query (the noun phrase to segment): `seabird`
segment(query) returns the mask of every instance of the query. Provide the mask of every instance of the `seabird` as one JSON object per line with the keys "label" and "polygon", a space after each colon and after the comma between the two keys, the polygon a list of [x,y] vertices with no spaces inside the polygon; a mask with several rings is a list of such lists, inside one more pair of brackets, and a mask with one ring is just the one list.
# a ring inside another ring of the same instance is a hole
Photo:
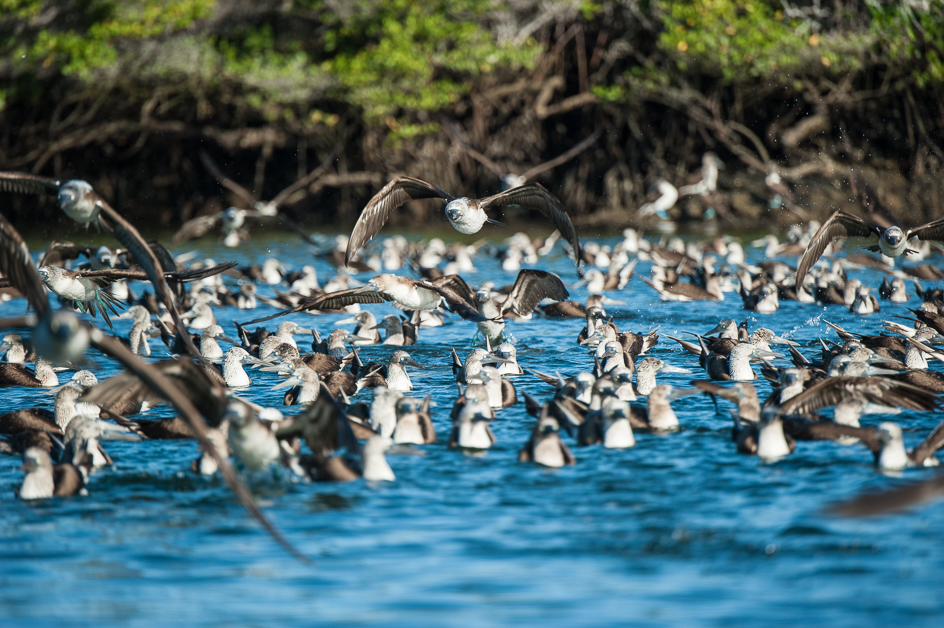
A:
{"label": "seabird", "polygon": [[464,234],[473,234],[478,232],[486,222],[501,224],[487,217],[486,210],[497,207],[516,205],[526,209],[539,211],[551,220],[557,229],[572,246],[578,268],[581,257],[579,242],[571,220],[558,199],[540,184],[532,183],[504,191],[492,196],[476,199],[463,197],[457,198],[419,179],[400,175],[389,183],[368,202],[361,214],[349,239],[345,260],[349,264],[356,253],[381,230],[392,212],[410,200],[437,198],[448,201],[445,208],[446,217],[456,230]]}
{"label": "seabird", "polygon": [[462,279],[457,276],[448,276],[432,281],[422,281],[390,274],[383,274],[370,279],[364,286],[325,294],[272,315],[244,323],[244,325],[255,324],[288,314],[305,310],[336,310],[355,303],[378,303],[394,301],[398,307],[408,310],[422,310],[426,311],[436,309],[444,299],[451,309],[467,320],[480,321],[485,320],[471,303],[473,299],[471,291]]}
{"label": "seabird", "polygon": [[429,415],[429,396],[421,405],[418,400],[406,397],[398,399],[395,406],[396,416],[396,426],[393,432],[392,437],[394,444],[414,444],[419,445],[435,443],[437,439],[434,427]]}
{"label": "seabird", "polygon": [[552,468],[558,468],[568,465],[574,465],[576,461],[570,450],[560,437],[560,426],[558,420],[549,413],[547,404],[543,404],[539,417],[528,441],[519,452],[518,458],[519,462],[531,462]]}
{"label": "seabird", "polygon": [[799,262],[795,282],[797,286],[802,286],[804,278],[814,264],[819,260],[828,244],[839,238],[878,236],[878,244],[867,247],[869,251],[880,252],[891,259],[913,252],[907,245],[912,238],[929,241],[941,241],[944,237],[944,219],[939,219],[918,227],[906,231],[897,226],[883,227],[837,209],[821,226],[814,235]]}
{"label": "seabird", "polygon": [[[184,330],[173,296],[163,275],[165,268],[134,226],[114,210],[85,180],[64,181],[32,174],[12,172],[0,172],[0,190],[40,195],[45,194],[56,194],[60,207],[67,216],[75,221],[87,225],[95,220],[126,247],[137,263],[142,267],[157,293],[172,316],[183,341],[192,355],[198,356],[199,352]],[[29,293],[21,291],[29,298],[31,305],[36,306],[38,286],[34,286]],[[11,242],[6,245],[8,249],[16,238],[22,243],[18,233],[13,240],[10,226],[2,235]],[[19,290],[23,277],[8,276]],[[19,267],[23,266],[21,257]],[[29,263],[35,269],[30,258]]]}
{"label": "seabird", "polygon": [[27,473],[19,490],[19,497],[24,500],[46,499],[55,496],[69,496],[82,493],[84,489],[84,481],[82,473],[74,466],[68,463],[53,465],[48,453],[36,447],[30,447],[24,452],[22,470]]}

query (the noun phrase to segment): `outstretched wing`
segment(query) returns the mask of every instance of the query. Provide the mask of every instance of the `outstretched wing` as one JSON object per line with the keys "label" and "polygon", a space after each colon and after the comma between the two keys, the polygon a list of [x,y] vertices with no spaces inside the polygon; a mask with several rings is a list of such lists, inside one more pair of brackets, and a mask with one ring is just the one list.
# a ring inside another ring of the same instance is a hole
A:
{"label": "outstretched wing", "polygon": [[844,502],[835,503],[827,508],[827,513],[846,517],[872,516],[899,511],[936,498],[944,494],[944,473],[932,478],[881,492],[869,492]]}
{"label": "outstretched wing", "polygon": [[390,182],[368,202],[355,225],[348,243],[345,259],[348,266],[355,253],[376,235],[387,221],[391,212],[411,200],[430,198],[439,198],[450,202],[454,198],[447,193],[421,180],[405,176],[399,176]]}
{"label": "outstretched wing", "polygon": [[257,201],[253,194],[225,175],[205,151],[201,149],[199,153],[200,159],[204,166],[217,180],[220,184],[244,200],[250,208],[254,206]]}
{"label": "outstretched wing", "polygon": [[868,237],[873,235],[881,236],[881,229],[874,225],[841,210],[837,210],[824,222],[814,235],[799,262],[796,277],[796,285],[799,289],[802,285],[803,280],[811,267],[819,260],[828,244],[836,239],[846,237]]}
{"label": "outstretched wing", "polygon": [[469,320],[475,322],[483,322],[489,320],[479,312],[474,306],[453,289],[445,285],[438,285],[428,282],[418,282],[417,285],[433,291],[442,296],[445,300],[450,310],[456,313],[465,320]]}
{"label": "outstretched wing", "polygon": [[336,310],[355,303],[381,303],[393,300],[382,293],[376,292],[364,292],[359,288],[345,290],[323,294],[313,299],[300,303],[295,306],[266,317],[242,323],[243,326],[256,324],[289,314],[306,310]]}
{"label": "outstretched wing", "polygon": [[53,241],[49,246],[37,265],[40,266],[57,266],[62,267],[65,261],[70,261],[76,259],[81,255],[91,259],[93,253],[89,247],[81,246],[69,241]]}
{"label": "outstretched wing", "polygon": [[119,214],[103,199],[93,191],[93,198],[101,213],[111,223],[110,227],[114,237],[126,247],[131,255],[146,273],[154,288],[155,292],[164,303],[171,314],[176,328],[189,352],[194,356],[199,357],[201,352],[196,348],[179,315],[174,298],[164,277],[164,268],[153,250],[148,245],[134,226]]}
{"label": "outstretched wing", "polygon": [[40,317],[47,312],[50,308],[44,285],[38,273],[27,246],[20,235],[8,221],[0,213],[0,271],[22,295],[26,297],[30,305]]}
{"label": "outstretched wing", "polygon": [[559,277],[551,273],[538,270],[524,269],[519,272],[512,290],[500,308],[503,314],[512,310],[523,316],[530,314],[543,299],[548,298],[558,301],[565,299],[570,295]]}
{"label": "outstretched wing", "polygon": [[944,218],[941,218],[911,230],[907,232],[907,239],[915,237],[921,240],[941,241],[944,240]]}
{"label": "outstretched wing", "polygon": [[44,194],[56,196],[60,186],[63,181],[56,179],[45,177],[27,173],[13,172],[0,172],[0,191],[27,194],[44,195]]}
{"label": "outstretched wing", "polygon": [[511,189],[480,200],[479,205],[481,209],[486,210],[490,207],[517,205],[527,209],[539,211],[549,218],[561,234],[572,245],[575,256],[575,264],[579,266],[581,255],[580,245],[573,225],[569,217],[559,200],[544,187],[536,183],[531,183],[520,187]]}
{"label": "outstretched wing", "polygon": [[190,240],[197,239],[201,237],[220,224],[221,213],[217,214],[193,218],[185,222],[172,237],[169,246],[172,248],[182,243]]}
{"label": "outstretched wing", "polygon": [[476,302],[474,293],[470,286],[458,274],[450,274],[427,282],[436,286],[450,289],[470,304],[474,304]]}

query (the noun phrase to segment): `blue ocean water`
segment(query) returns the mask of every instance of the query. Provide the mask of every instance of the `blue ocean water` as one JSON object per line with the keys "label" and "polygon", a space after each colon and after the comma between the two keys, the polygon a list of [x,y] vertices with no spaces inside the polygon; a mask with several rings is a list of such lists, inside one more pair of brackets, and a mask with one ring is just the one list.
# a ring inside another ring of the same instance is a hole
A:
{"label": "blue ocean water", "polygon": [[[493,425],[498,444],[479,457],[447,449],[448,411],[457,394],[450,367],[450,348],[465,357],[476,327],[454,316],[441,329],[423,329],[410,354],[427,369],[411,371],[417,397],[431,394],[439,443],[421,448],[422,455],[390,455],[396,483],[308,484],[278,473],[247,478],[266,515],[314,563],[305,566],[286,554],[245,513],[219,478],[198,478],[187,471],[198,450],[194,441],[105,443],[116,464],[92,476],[88,496],[24,503],[13,496],[22,479],[19,459],[0,456],[0,626],[147,626],[176,623],[199,626],[338,625],[378,624],[411,626],[606,625],[754,626],[759,625],[938,625],[944,609],[944,548],[939,540],[944,502],[932,503],[909,513],[873,519],[838,519],[822,515],[824,505],[868,489],[893,486],[937,474],[933,469],[908,469],[896,477],[878,473],[865,447],[801,442],[795,454],[771,465],[735,452],[728,404],[694,394],[672,403],[684,429],[667,435],[637,434],[637,447],[622,451],[573,447],[577,465],[554,471],[516,461],[533,425],[522,404],[502,410]],[[750,329],[765,326],[802,344],[806,355],[818,354],[817,337],[835,338],[824,318],[855,332],[877,333],[881,321],[908,314],[907,306],[882,302],[882,313],[858,317],[844,309],[785,302],[774,316],[745,312],[736,293],[717,303],[660,303],[654,291],[635,278],[624,292],[610,294],[626,304],[606,308],[621,329],[679,335],[683,330],[704,332],[725,317],[750,319]],[[569,375],[592,368],[592,359],[575,341],[584,321],[536,319],[510,325],[522,366]],[[296,268],[313,262],[323,283],[334,269],[292,240],[253,240],[234,252],[207,240],[195,245],[219,261],[260,262],[271,255]],[[683,387],[702,377],[697,360],[664,337],[650,354],[694,373],[662,375],[659,381]],[[920,442],[942,416],[904,411],[891,419],[902,423],[908,447]],[[255,372],[248,398],[264,405],[281,405],[277,375]],[[52,405],[52,398],[34,390],[11,388],[2,391],[3,410]],[[497,260],[480,254],[469,282],[512,283]],[[218,321],[235,337],[231,320],[245,321],[274,311],[263,305],[257,311],[217,310]],[[538,266],[559,273],[569,286],[577,280],[572,264],[558,251]],[[527,374],[513,379],[517,388],[544,400],[553,389]],[[327,334],[342,316],[297,314],[294,319]],[[113,362],[91,351],[92,369],[102,378],[119,371]],[[875,290],[882,276],[872,270],[853,273]],[[364,347],[362,357],[383,359],[392,348]],[[3,315],[22,313],[24,300],[2,305]],[[171,415],[163,405],[147,413],[146,419]],[[391,305],[370,306],[377,315],[395,312]],[[862,423],[875,424],[890,417],[869,415]],[[583,302],[586,289],[574,288],[573,299]],[[120,320],[115,329],[126,334],[131,323]],[[636,273],[648,274],[648,263],[640,263]],[[770,387],[758,381],[762,399]]]}

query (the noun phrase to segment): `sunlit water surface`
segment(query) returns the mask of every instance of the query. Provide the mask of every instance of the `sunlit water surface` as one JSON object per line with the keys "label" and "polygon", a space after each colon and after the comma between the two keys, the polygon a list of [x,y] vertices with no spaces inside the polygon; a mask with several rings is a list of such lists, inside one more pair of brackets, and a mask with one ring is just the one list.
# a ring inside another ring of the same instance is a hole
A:
{"label": "sunlit water surface", "polygon": [[[876,519],[842,520],[822,515],[823,505],[866,489],[891,486],[929,476],[934,470],[912,469],[894,478],[878,474],[865,447],[801,442],[795,455],[771,465],[735,452],[727,403],[718,414],[708,398],[697,394],[673,402],[684,430],[666,435],[637,434],[638,446],[624,451],[574,447],[576,466],[554,471],[516,461],[533,425],[522,404],[502,411],[493,426],[498,443],[481,457],[448,450],[448,410],[456,395],[450,365],[450,347],[465,357],[476,328],[453,316],[443,328],[422,331],[410,354],[428,369],[412,373],[417,395],[432,394],[439,443],[421,448],[424,455],[389,456],[396,483],[309,484],[275,476],[250,479],[267,516],[314,564],[309,566],[291,559],[246,514],[219,479],[195,477],[186,470],[198,453],[194,441],[106,443],[116,465],[93,476],[88,496],[26,503],[13,497],[22,478],[18,458],[0,457],[0,613],[2,625],[150,625],[184,621],[187,625],[370,624],[481,626],[528,624],[573,625],[651,624],[744,626],[788,624],[899,625],[938,624],[944,607],[944,548],[940,541],[944,503],[933,503],[908,514]],[[736,293],[719,303],[660,303],[652,290],[635,278],[625,292],[611,295],[627,303],[607,308],[620,328],[644,332],[659,324],[664,335],[707,330],[724,317],[751,318],[751,329],[764,325],[803,344],[811,356],[817,336],[835,338],[823,318],[857,331],[877,332],[881,319],[908,314],[907,306],[882,302],[882,313],[858,318],[842,308],[785,303],[775,316],[745,312]],[[572,375],[593,365],[590,356],[575,343],[583,320],[537,320],[510,324],[522,366]],[[334,270],[292,240],[254,241],[233,252],[207,240],[198,245],[219,261],[260,262],[271,254],[293,267],[314,263],[323,282]],[[678,387],[700,377],[697,361],[664,336],[651,354],[695,373],[659,377]],[[919,442],[942,417],[908,412],[898,415],[910,447]],[[280,407],[277,375],[254,372],[250,400]],[[3,411],[38,405],[51,408],[52,398],[32,389],[5,389]],[[479,256],[469,282],[512,283],[495,259]],[[539,266],[559,273],[569,286],[578,279],[559,249]],[[274,311],[264,306],[254,312],[218,310],[218,320],[234,336],[231,320],[249,320]],[[294,318],[327,334],[342,316],[298,314]],[[516,377],[517,388],[544,400],[552,390],[531,376]],[[100,379],[118,371],[114,363],[90,352]],[[380,346],[361,349],[365,358],[383,358],[393,350]],[[855,273],[874,289],[882,278],[876,272]],[[4,314],[21,312],[25,301],[4,305]],[[146,414],[148,419],[170,415],[162,406]],[[369,306],[378,315],[395,312],[391,306]],[[120,320],[115,329],[126,335],[130,322]],[[582,302],[588,293],[577,287],[572,296]],[[875,424],[886,417],[866,416],[864,424]]]}

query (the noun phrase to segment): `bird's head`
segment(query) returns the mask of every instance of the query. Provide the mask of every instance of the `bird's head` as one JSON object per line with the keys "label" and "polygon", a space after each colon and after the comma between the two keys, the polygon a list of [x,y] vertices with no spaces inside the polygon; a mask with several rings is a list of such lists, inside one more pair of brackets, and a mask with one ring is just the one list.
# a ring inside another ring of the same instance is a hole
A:
{"label": "bird's head", "polygon": [[92,186],[84,180],[70,180],[61,186],[58,193],[58,201],[62,209],[70,209],[83,200],[86,194],[92,191]]}
{"label": "bird's head", "polygon": [[888,244],[894,246],[898,245],[904,238],[904,233],[900,227],[892,226],[885,230],[883,237]]}

